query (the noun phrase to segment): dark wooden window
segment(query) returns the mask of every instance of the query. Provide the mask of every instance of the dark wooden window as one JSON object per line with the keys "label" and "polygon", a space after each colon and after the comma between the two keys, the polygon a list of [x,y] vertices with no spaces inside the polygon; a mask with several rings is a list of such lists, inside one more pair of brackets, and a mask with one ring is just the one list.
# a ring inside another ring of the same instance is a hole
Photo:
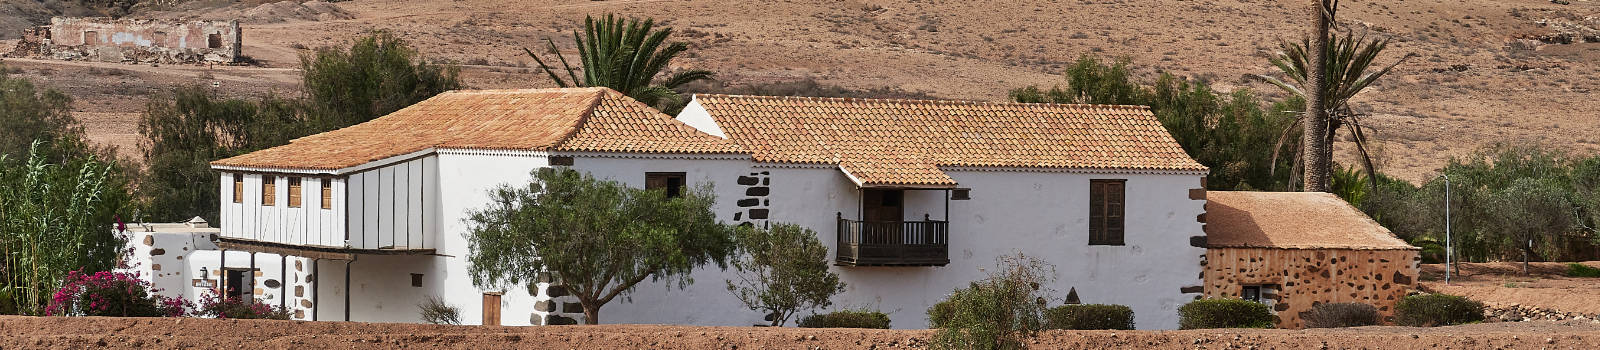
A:
{"label": "dark wooden window", "polygon": [[549,157],[551,166],[570,166],[574,165],[574,158],[570,156],[553,156]]}
{"label": "dark wooden window", "polygon": [[275,205],[275,177],[270,175],[262,175],[262,206],[271,206]]}
{"label": "dark wooden window", "polygon": [[412,273],[410,274],[411,280],[411,285],[414,287],[423,287],[423,274]]}
{"label": "dark wooden window", "polygon": [[321,209],[332,209],[332,199],[331,180],[326,178],[321,179],[320,195],[321,199]]}
{"label": "dark wooden window", "polygon": [[288,206],[292,208],[298,208],[302,206],[302,201],[303,195],[302,190],[303,188],[301,178],[297,177],[288,177]]}
{"label": "dark wooden window", "polygon": [[646,172],[646,180],[645,189],[650,190],[660,189],[665,191],[667,198],[675,198],[681,196],[685,186],[685,178],[686,176],[684,172]]}
{"label": "dark wooden window", "polygon": [[952,190],[951,195],[951,200],[970,200],[970,189],[966,188],[957,188]]}
{"label": "dark wooden window", "polygon": [[244,194],[244,174],[240,173],[236,173],[232,175],[233,185],[233,203],[242,203]]}
{"label": "dark wooden window", "polygon": [[208,41],[207,39],[208,48],[216,49],[222,47],[222,35],[218,33],[208,34]]}
{"label": "dark wooden window", "polygon": [[1124,245],[1124,230],[1125,184],[1126,180],[1091,180],[1090,201],[1089,231],[1090,235],[1089,245]]}
{"label": "dark wooden window", "polygon": [[1260,303],[1262,298],[1262,290],[1261,286],[1252,285],[1250,286],[1242,286],[1240,297],[1241,299]]}

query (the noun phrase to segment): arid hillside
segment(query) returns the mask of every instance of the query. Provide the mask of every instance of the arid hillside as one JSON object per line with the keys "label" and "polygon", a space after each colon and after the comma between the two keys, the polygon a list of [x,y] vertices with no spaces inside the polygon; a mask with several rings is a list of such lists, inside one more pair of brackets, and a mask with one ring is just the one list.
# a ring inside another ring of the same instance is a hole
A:
{"label": "arid hillside", "polygon": [[[7,61],[7,65],[78,97],[80,108],[96,139],[126,146],[136,143],[132,124],[146,96],[174,84],[224,80],[218,88],[228,94],[294,93],[296,57],[303,49],[342,43],[371,29],[390,30],[413,42],[430,57],[464,63],[468,85],[485,88],[550,86],[521,50],[549,37],[571,55],[570,31],[581,27],[584,15],[612,13],[652,17],[680,31],[676,38],[692,43],[693,50],[679,65],[716,71],[724,82],[738,84],[810,79],[851,88],[890,88],[954,99],[1003,100],[1008,89],[1031,84],[1061,85],[1060,71],[1082,54],[1130,58],[1141,76],[1167,72],[1205,80],[1224,90],[1246,88],[1277,96],[1277,89],[1251,77],[1272,72],[1265,58],[1281,39],[1299,39],[1307,12],[1293,1],[1233,0],[1186,2],[1151,0],[969,1],[810,0],[739,2],[707,0],[561,1],[517,0],[356,0],[332,5],[264,4],[258,1],[218,8],[210,2],[141,10],[137,15],[158,17],[244,18],[246,51],[264,67],[125,67],[127,74],[104,74],[119,65]],[[1448,159],[1492,143],[1541,143],[1581,153],[1599,150],[1600,146],[1600,1],[1576,0],[1564,5],[1546,0],[1421,0],[1413,1],[1343,1],[1342,28],[1394,40],[1380,64],[1413,55],[1397,72],[1356,99],[1357,110],[1370,114],[1383,169],[1412,181],[1423,180]],[[1340,158],[1349,158],[1352,146],[1343,143]]]}

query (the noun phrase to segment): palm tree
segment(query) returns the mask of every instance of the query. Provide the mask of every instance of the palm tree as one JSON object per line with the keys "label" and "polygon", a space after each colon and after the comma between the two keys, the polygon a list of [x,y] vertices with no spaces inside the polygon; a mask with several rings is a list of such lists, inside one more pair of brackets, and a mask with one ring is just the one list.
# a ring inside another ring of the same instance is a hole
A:
{"label": "palm tree", "polygon": [[[1303,131],[1301,154],[1310,155],[1304,158],[1304,163],[1295,162],[1307,170],[1304,179],[1304,190],[1326,192],[1330,190],[1332,165],[1331,154],[1332,144],[1325,136],[1333,136],[1327,111],[1327,101],[1322,94],[1309,95],[1301,95],[1306,99],[1305,116],[1302,121]],[[1327,84],[1326,66],[1328,35],[1337,7],[1337,0],[1313,0],[1313,28],[1310,42],[1305,46],[1312,49],[1308,61],[1312,65],[1308,66],[1310,74],[1306,76],[1303,85],[1323,87]]]}
{"label": "palm tree", "polygon": [[608,87],[641,102],[673,114],[677,113],[666,109],[681,109],[682,98],[676,89],[687,83],[711,78],[714,73],[704,70],[686,70],[675,73],[658,83],[655,77],[667,69],[671,60],[687,49],[687,44],[682,42],[664,43],[672,32],[671,28],[654,29],[653,19],[631,18],[625,21],[608,14],[598,21],[586,16],[583,36],[573,31],[573,38],[577,45],[581,64],[582,75],[560,55],[553,41],[546,37],[548,53],[554,55],[560,63],[568,78],[564,79],[538,55],[524,47],[524,51],[536,61],[547,75],[561,87]]}
{"label": "palm tree", "polygon": [[1307,127],[1301,143],[1321,143],[1314,148],[1304,146],[1296,157],[1305,160],[1295,162],[1304,166],[1307,173],[1305,188],[1309,191],[1328,191],[1328,183],[1314,184],[1311,172],[1323,172],[1322,179],[1327,180],[1331,177],[1333,139],[1340,127],[1350,125],[1369,183],[1376,187],[1377,176],[1367,145],[1367,138],[1361,124],[1362,115],[1354,112],[1347,101],[1413,55],[1408,55],[1396,62],[1372,72],[1374,60],[1387,47],[1388,39],[1372,39],[1347,33],[1342,37],[1336,35],[1326,42],[1323,64],[1325,77],[1316,96],[1309,95],[1305,87],[1314,85],[1307,73],[1311,70],[1311,53],[1306,48],[1313,47],[1309,39],[1298,43],[1284,42],[1280,44],[1282,50],[1268,60],[1290,80],[1286,81],[1260,74],[1260,77],[1288,92],[1308,100],[1308,114],[1302,116],[1281,135],[1273,157],[1275,162],[1279,151],[1290,137],[1295,125],[1307,125],[1314,122],[1310,100],[1321,99],[1327,106],[1320,110],[1326,117],[1326,126],[1313,130]]}

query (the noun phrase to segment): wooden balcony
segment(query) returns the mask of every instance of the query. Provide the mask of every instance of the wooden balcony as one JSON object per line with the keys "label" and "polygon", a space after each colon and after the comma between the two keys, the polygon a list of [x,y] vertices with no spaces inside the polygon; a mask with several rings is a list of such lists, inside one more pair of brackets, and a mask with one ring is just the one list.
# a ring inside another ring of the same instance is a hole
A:
{"label": "wooden balcony", "polygon": [[838,225],[837,238],[836,265],[845,266],[943,266],[949,264],[948,251],[948,222],[928,220],[925,215],[924,221],[891,221],[885,222],[848,220],[841,217],[837,218]]}

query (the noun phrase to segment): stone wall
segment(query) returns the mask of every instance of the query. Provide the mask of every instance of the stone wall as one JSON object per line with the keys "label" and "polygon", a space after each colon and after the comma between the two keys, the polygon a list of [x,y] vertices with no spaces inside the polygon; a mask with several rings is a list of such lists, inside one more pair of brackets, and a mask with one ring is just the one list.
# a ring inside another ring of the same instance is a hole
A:
{"label": "stone wall", "polygon": [[138,63],[198,64],[209,63],[237,63],[242,57],[242,33],[238,21],[195,21],[57,17],[52,19],[50,25],[24,30],[23,38],[6,57],[31,57],[67,60]]}
{"label": "stone wall", "polygon": [[1243,286],[1262,285],[1262,300],[1272,305],[1279,319],[1279,328],[1299,329],[1304,327],[1300,314],[1321,303],[1334,302],[1354,302],[1371,304],[1377,308],[1382,319],[1387,322],[1393,317],[1393,306],[1413,288],[1419,273],[1419,256],[1416,250],[1285,249],[1248,248],[1210,248],[1204,263],[1205,296],[1212,298],[1239,298]]}

